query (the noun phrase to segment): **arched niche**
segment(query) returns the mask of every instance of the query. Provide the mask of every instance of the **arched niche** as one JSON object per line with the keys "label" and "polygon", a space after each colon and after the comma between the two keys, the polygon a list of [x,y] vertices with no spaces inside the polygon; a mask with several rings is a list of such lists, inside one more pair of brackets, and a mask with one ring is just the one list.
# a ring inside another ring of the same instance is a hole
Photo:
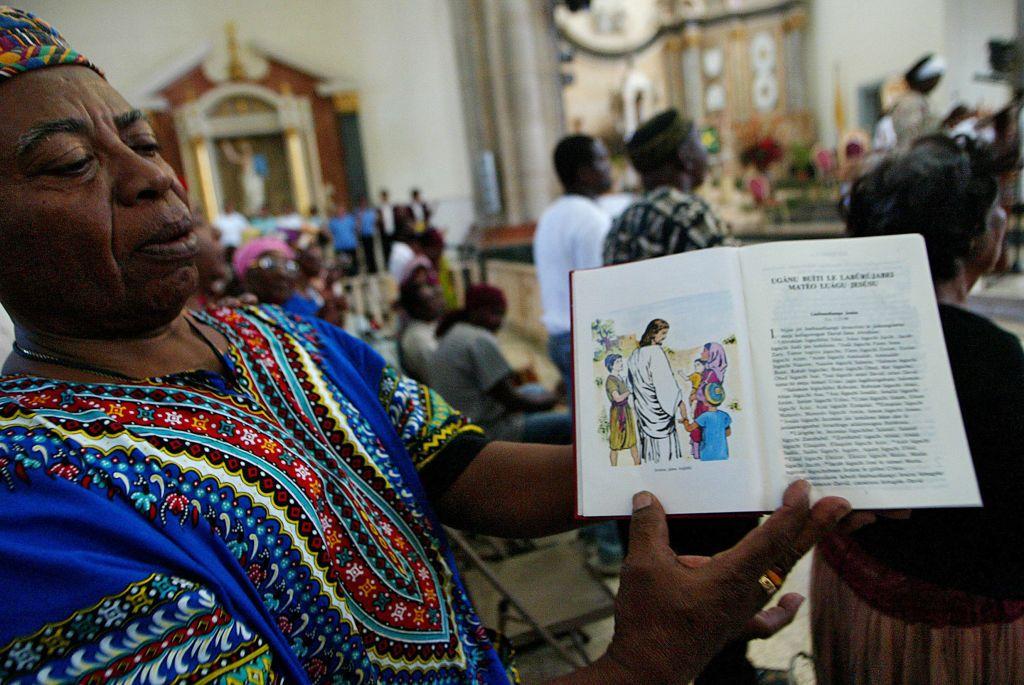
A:
{"label": "arched niche", "polygon": [[208,218],[213,221],[229,202],[248,214],[258,213],[253,200],[259,199],[257,191],[262,183],[262,204],[273,212],[282,212],[290,206],[307,215],[311,206],[325,206],[325,196],[311,104],[307,98],[286,92],[278,93],[266,87],[247,82],[230,82],[214,88],[176,110],[174,118],[185,173],[192,201],[203,207]]}

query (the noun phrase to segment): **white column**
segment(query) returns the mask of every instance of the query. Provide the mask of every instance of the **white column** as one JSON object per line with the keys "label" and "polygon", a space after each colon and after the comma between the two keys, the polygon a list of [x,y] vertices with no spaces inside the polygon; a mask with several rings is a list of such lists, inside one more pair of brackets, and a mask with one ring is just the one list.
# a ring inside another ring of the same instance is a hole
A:
{"label": "white column", "polygon": [[[559,192],[551,161],[551,152],[564,130],[555,30],[549,0],[466,0],[455,3],[452,14],[457,34],[465,37],[458,51],[469,131],[470,155],[476,169],[483,154],[492,151],[499,171],[504,209],[502,221],[511,224],[534,220]],[[478,178],[477,211],[489,204],[482,201]]]}
{"label": "white column", "polygon": [[701,50],[700,27],[694,24],[690,24],[684,29],[683,38],[682,67],[685,109],[684,113],[686,117],[696,122],[701,122],[703,118],[703,105],[704,95],[701,60]]}
{"label": "white column", "polygon": [[784,58],[786,81],[785,85],[787,112],[799,112],[807,109],[808,105],[806,90],[806,77],[804,65],[804,31],[807,21],[806,15],[802,9],[784,19],[783,28],[785,32],[784,39]]}

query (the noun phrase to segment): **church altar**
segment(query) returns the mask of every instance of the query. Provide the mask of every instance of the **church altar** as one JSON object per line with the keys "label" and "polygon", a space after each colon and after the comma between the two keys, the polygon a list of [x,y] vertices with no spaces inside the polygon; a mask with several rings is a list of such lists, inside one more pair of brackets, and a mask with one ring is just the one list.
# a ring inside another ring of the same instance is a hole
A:
{"label": "church altar", "polygon": [[[743,152],[769,136],[787,153],[796,145],[812,146],[816,138],[816,128],[806,90],[805,43],[808,4],[802,0],[593,0],[588,11],[573,12],[560,5],[553,16],[561,43],[564,82],[563,101],[567,129],[599,136],[614,155],[622,155],[625,142],[640,122],[669,107],[675,107],[698,126],[724,184],[744,178]],[[626,186],[635,185],[636,178],[623,171],[620,179]]]}
{"label": "church altar", "polygon": [[323,75],[317,68],[306,66],[256,43],[239,41],[233,23],[226,26],[224,41],[199,42],[197,49],[158,70],[148,85],[141,90],[140,104],[152,123],[166,159],[185,182],[192,201],[211,221],[228,208],[236,208],[252,218],[266,212],[276,216],[296,211],[305,216],[326,211],[335,200],[350,204],[367,193],[358,121],[359,93],[346,80]]}

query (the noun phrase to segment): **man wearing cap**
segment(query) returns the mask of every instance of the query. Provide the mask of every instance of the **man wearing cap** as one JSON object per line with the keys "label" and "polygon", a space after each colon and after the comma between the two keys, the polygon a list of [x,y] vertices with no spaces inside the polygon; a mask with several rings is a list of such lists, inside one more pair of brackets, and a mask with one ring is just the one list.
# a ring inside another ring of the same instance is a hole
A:
{"label": "man wearing cap", "polygon": [[503,354],[496,335],[502,324],[507,310],[507,300],[502,290],[488,284],[475,284],[467,290],[464,308],[446,315],[437,327],[438,345],[430,360],[429,382],[455,408],[466,413],[492,437],[515,442],[535,442],[547,444],[570,444],[572,440],[572,422],[569,413],[552,411],[558,399],[554,393],[540,388],[529,390],[516,384],[515,372]]}
{"label": "man wearing cap", "polygon": [[604,249],[604,264],[613,264],[629,262],[718,245],[724,241],[724,232],[719,221],[705,201],[692,192],[703,183],[707,169],[707,153],[692,122],[682,118],[675,109],[663,112],[642,125],[627,142],[627,150],[631,163],[641,176],[644,193],[640,199],[628,207],[614,223],[606,239]]}
{"label": "man wearing cap", "polygon": [[910,68],[904,76],[908,88],[899,98],[893,108],[891,116],[898,148],[907,148],[916,139],[937,129],[940,122],[931,113],[927,97],[938,84],[945,72],[946,67],[945,62],[941,56],[930,54],[923,57]]}
{"label": "man wearing cap", "polygon": [[[604,264],[625,263],[719,245],[725,241],[725,234],[719,221],[707,203],[693,192],[704,180],[707,168],[707,155],[694,125],[673,109],[663,112],[641,125],[627,143],[627,150],[631,163],[641,176],[644,194],[616,219],[605,241]],[[710,555],[728,548],[756,526],[756,518],[738,517],[729,519],[677,520],[669,523],[670,545],[676,553]],[[726,645],[696,680],[697,685],[757,683],[757,674],[746,657],[746,641],[736,641]],[[628,542],[625,527],[619,526],[626,546]]]}

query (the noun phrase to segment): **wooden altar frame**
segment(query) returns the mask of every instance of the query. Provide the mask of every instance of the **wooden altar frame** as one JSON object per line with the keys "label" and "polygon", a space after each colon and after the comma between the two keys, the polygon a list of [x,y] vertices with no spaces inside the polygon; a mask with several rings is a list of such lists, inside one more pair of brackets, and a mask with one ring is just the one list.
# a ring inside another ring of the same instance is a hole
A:
{"label": "wooden altar frame", "polygon": [[[210,222],[218,216],[223,193],[218,170],[213,158],[213,148],[218,140],[251,135],[281,135],[284,142],[291,184],[292,199],[297,210],[307,216],[312,206],[324,207],[328,200],[323,182],[312,109],[308,98],[287,93],[281,94],[260,85],[244,82],[230,82],[211,89],[196,100],[181,107],[174,113],[175,128],[181,147],[181,157],[192,200],[201,203]],[[214,117],[212,113],[220,103],[233,98],[246,98],[261,101],[270,107],[271,111]]]}

